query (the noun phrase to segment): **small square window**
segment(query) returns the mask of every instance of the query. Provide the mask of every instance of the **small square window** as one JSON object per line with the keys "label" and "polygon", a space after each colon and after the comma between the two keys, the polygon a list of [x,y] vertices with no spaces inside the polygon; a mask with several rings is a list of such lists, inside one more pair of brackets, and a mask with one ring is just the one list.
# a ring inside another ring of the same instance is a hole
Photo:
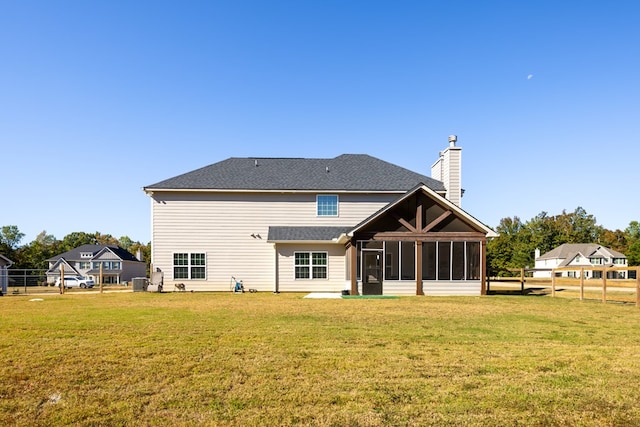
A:
{"label": "small square window", "polygon": [[317,216],[338,216],[338,195],[317,195]]}

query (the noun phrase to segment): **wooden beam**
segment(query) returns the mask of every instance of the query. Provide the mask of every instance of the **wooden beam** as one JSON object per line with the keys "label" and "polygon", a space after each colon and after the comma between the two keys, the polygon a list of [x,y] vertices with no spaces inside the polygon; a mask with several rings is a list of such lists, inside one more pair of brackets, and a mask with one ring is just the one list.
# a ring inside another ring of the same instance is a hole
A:
{"label": "wooden beam", "polygon": [[480,244],[481,246],[481,270],[480,274],[481,280],[481,295],[487,295],[489,288],[489,283],[487,277],[487,268],[486,247],[486,243],[483,239]]}
{"label": "wooden beam", "polygon": [[416,222],[415,231],[421,230],[422,228],[422,205],[420,204],[418,204],[416,208]]}
{"label": "wooden beam", "polygon": [[350,295],[358,295],[357,282],[357,256],[356,245],[351,245],[349,249],[350,253],[350,281],[351,286]]}
{"label": "wooden beam", "polygon": [[636,273],[636,307],[640,307],[640,267],[636,267],[635,269]]}
{"label": "wooden beam", "polygon": [[422,242],[416,242],[416,248],[415,252],[416,262],[416,295],[420,296],[424,295],[422,279],[422,253],[423,251]]}
{"label": "wooden beam", "polygon": [[410,232],[417,232],[418,230],[407,221],[405,219],[394,213],[390,213],[391,216],[395,219],[402,225],[407,228]]}
{"label": "wooden beam", "polygon": [[433,221],[421,230],[421,232],[425,233],[431,230],[445,219],[453,213],[450,211],[446,211]]}
{"label": "wooden beam", "polygon": [[[380,232],[366,235],[367,239],[365,240],[389,240],[410,241],[414,241],[418,239],[422,241],[440,241],[444,240],[453,241],[476,240],[484,241],[486,238],[485,234],[478,232],[439,232],[423,233],[413,232],[413,233],[394,231],[389,231],[387,232]],[[358,239],[365,237],[366,236],[358,236]]]}

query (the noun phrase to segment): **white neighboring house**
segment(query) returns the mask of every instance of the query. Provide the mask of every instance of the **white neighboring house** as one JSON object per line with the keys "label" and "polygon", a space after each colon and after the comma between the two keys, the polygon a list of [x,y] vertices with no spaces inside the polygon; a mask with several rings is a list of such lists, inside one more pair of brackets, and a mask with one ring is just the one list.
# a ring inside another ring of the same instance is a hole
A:
{"label": "white neighboring house", "polygon": [[[598,271],[590,270],[589,267],[626,267],[628,264],[626,256],[623,254],[598,244],[563,244],[541,256],[538,248],[535,252],[535,266],[534,277],[551,277],[551,269],[561,267],[584,267],[585,278],[602,278],[602,271]],[[555,274],[561,277],[579,277],[578,271],[560,271]],[[618,278],[622,279],[627,278],[627,271],[615,271],[615,277],[608,278]]]}
{"label": "white neighboring house", "polygon": [[344,154],[334,158],[232,158],[144,187],[151,203],[152,269],[163,273],[165,284],[183,283],[192,291],[231,291],[235,280],[243,280],[245,288],[277,292],[348,292],[353,295],[480,295],[486,291],[486,241],[496,233],[460,207],[461,188],[460,183],[461,148],[455,145],[456,137],[451,136],[447,147],[431,167],[432,178],[364,154]]}
{"label": "white neighboring house", "polygon": [[12,266],[14,262],[10,260],[1,254],[0,255],[0,295],[6,294],[8,289],[8,268]]}

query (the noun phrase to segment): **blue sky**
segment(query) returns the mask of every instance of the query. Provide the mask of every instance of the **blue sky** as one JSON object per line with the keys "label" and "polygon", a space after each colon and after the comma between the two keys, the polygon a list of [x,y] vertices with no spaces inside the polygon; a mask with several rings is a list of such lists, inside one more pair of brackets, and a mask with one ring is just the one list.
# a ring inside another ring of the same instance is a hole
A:
{"label": "blue sky", "polygon": [[635,185],[640,177],[640,75],[640,1],[585,2],[581,1],[262,1],[14,1],[0,0],[0,141],[3,184],[0,225],[16,225],[26,235],[22,243],[29,243],[43,230],[59,239],[74,231],[98,232],[145,242],[150,240],[150,202],[141,187],[231,157],[333,157],[345,153],[365,153],[427,175],[450,134],[456,134],[463,151],[463,208],[490,227],[497,226],[501,218],[517,216],[525,221],[544,211],[552,215],[582,207],[607,229],[625,229],[632,220],[640,220],[640,202]]}

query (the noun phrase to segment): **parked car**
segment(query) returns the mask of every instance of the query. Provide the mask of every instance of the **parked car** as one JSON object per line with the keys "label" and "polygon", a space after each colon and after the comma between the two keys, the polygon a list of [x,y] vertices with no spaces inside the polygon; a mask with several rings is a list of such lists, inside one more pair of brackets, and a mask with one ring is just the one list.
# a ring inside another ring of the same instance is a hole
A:
{"label": "parked car", "polygon": [[[75,287],[80,288],[90,288],[94,287],[95,282],[91,279],[81,276],[64,276],[64,288],[73,288]],[[60,278],[57,278],[55,284],[58,288],[60,285]]]}

